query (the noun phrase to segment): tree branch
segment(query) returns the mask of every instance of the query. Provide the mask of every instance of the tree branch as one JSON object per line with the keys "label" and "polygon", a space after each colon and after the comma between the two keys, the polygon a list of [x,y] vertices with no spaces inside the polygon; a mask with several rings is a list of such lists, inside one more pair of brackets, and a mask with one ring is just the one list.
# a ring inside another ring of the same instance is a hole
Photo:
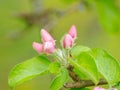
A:
{"label": "tree branch", "polygon": [[[63,86],[66,88],[80,88],[84,87],[95,86],[95,84],[90,80],[80,80],[82,81],[71,83],[67,83]],[[108,83],[104,80],[102,79],[101,79],[97,85],[104,85]]]}
{"label": "tree branch", "polygon": [[69,65],[67,69],[68,69],[69,73],[69,75],[73,80],[73,81],[77,82],[80,81],[80,78],[74,73],[73,68],[75,68],[71,65]]}
{"label": "tree branch", "polygon": [[[75,74],[73,70],[75,68],[71,65],[70,64],[67,68],[69,71],[69,75],[73,80],[74,81],[76,82],[72,83],[67,83],[63,86],[66,88],[80,88],[85,87],[92,86],[96,85],[90,80],[82,80]],[[101,79],[97,85],[103,85],[108,83],[105,81],[106,80]]]}

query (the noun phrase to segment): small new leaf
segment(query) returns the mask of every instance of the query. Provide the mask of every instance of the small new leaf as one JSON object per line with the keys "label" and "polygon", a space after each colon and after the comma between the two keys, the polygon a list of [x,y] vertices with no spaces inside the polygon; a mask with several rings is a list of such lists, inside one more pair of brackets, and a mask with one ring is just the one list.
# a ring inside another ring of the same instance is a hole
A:
{"label": "small new leaf", "polygon": [[50,90],[58,90],[63,87],[63,85],[67,82],[69,74],[68,73],[67,69],[62,69],[60,73],[56,76],[51,85]]}
{"label": "small new leaf", "polygon": [[73,58],[79,57],[77,56],[80,55],[80,53],[89,51],[92,50],[88,47],[84,46],[77,45],[79,46],[74,46],[71,51],[71,54]]}
{"label": "small new leaf", "polygon": [[49,71],[54,74],[55,74],[59,73],[60,69],[60,64],[58,62],[54,62],[50,64]]}

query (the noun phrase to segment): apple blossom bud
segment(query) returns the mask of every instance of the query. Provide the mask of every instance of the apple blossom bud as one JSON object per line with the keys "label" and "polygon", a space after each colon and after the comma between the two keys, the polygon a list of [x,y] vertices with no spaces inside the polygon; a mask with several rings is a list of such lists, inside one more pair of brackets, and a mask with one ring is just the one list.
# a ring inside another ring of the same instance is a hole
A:
{"label": "apple blossom bud", "polygon": [[72,26],[69,31],[68,34],[70,34],[73,39],[76,39],[77,35],[77,33],[75,25],[72,25]]}
{"label": "apple blossom bud", "polygon": [[106,90],[104,88],[96,87],[92,90]]}
{"label": "apple blossom bud", "polygon": [[42,41],[43,43],[49,41],[55,42],[54,41],[53,37],[46,31],[47,30],[42,29],[41,31]]}
{"label": "apple blossom bud", "polygon": [[34,41],[32,45],[33,47],[39,54],[43,52],[43,45],[39,43],[35,42]]}
{"label": "apple blossom bud", "polygon": [[62,43],[64,48],[71,48],[73,46],[74,42],[73,38],[68,34],[67,33],[64,37],[63,42],[64,43]]}
{"label": "apple blossom bud", "polygon": [[55,50],[55,46],[53,42],[49,41],[45,42],[44,41],[43,48],[43,49],[46,54],[50,54],[54,52]]}
{"label": "apple blossom bud", "polygon": [[33,44],[33,48],[39,53],[43,53],[50,54],[54,52],[55,48],[55,40],[53,38],[46,30],[42,29],[41,32],[42,40],[43,44],[41,44],[34,42]]}

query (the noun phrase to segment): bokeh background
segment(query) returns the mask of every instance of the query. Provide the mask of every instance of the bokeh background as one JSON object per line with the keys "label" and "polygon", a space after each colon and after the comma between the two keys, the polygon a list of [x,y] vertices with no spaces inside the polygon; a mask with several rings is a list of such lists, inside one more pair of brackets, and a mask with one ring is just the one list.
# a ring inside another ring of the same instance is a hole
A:
{"label": "bokeh background", "polygon": [[[78,44],[87,46],[92,48],[99,47],[97,48],[102,48],[106,50],[111,54],[118,60],[120,60],[120,10],[120,0],[0,0],[0,90],[10,90],[9,86],[8,85],[8,76],[11,69],[17,64],[37,55],[39,55],[33,50],[32,46],[32,42],[35,41],[41,42],[40,33],[40,29],[43,28],[47,29],[56,40],[57,46],[60,47],[60,40],[63,35],[70,29],[71,25],[76,25],[78,32],[78,38],[76,42]],[[51,76],[45,75],[47,76],[43,76],[36,78],[16,87],[15,90],[49,90],[50,83],[52,79],[52,76]]]}

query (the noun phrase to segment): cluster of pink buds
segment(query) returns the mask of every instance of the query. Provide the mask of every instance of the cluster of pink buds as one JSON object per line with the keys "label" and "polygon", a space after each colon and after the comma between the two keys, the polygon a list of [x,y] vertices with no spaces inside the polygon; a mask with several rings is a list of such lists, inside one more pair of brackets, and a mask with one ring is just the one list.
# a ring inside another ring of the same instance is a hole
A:
{"label": "cluster of pink buds", "polygon": [[[55,40],[53,38],[46,30],[42,29],[41,31],[42,43],[33,42],[33,47],[39,54],[43,53],[47,54],[51,54],[54,53],[55,49],[56,49],[55,44]],[[66,36],[63,37],[62,46],[63,48],[68,49],[73,47],[75,39],[76,39],[77,35],[76,27],[73,25],[70,29],[68,33],[64,35]],[[60,56],[60,59],[61,57],[65,62],[66,60],[67,59],[64,60],[64,56],[62,50],[58,49],[58,56]],[[92,90],[107,90],[104,88],[98,87],[94,87],[94,89]],[[118,90],[115,88],[109,88],[111,89],[106,89],[109,90]]]}
{"label": "cluster of pink buds", "polygon": [[[42,44],[41,43],[33,42],[33,47],[39,54],[43,53],[50,54],[54,52],[56,48],[55,45],[55,40],[53,38],[46,30],[43,29],[41,30]],[[63,48],[70,48],[74,45],[74,41],[75,41],[77,34],[76,29],[77,28],[73,25],[69,31],[68,34],[67,34],[64,36],[62,44]]]}
{"label": "cluster of pink buds", "polygon": [[73,25],[70,29],[68,33],[64,36],[62,45],[63,45],[64,48],[71,48],[74,44],[74,42],[77,36],[76,27]]}

